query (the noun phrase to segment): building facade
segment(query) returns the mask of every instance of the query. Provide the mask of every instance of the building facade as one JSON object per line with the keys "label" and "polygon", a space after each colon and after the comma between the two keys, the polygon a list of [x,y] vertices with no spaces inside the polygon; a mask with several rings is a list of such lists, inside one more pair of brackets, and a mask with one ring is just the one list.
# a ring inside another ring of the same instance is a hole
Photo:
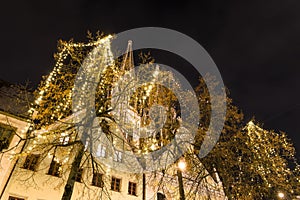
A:
{"label": "building facade", "polygon": [[[179,199],[179,190],[183,188],[178,185],[177,165],[176,161],[167,168],[146,172],[129,169],[139,165],[144,167],[142,160],[132,159],[133,153],[146,153],[150,150],[154,151],[165,145],[166,131],[162,128],[148,140],[141,140],[137,138],[143,129],[142,124],[145,119],[137,113],[122,107],[128,106],[130,99],[123,101],[118,108],[114,110],[115,114],[124,126],[128,125],[135,127],[128,136],[130,130],[124,127],[115,127],[112,120],[101,117],[96,118],[100,125],[101,129],[93,129],[93,125],[89,130],[74,129],[74,124],[78,123],[75,118],[86,113],[75,113],[67,117],[59,118],[50,124],[37,128],[33,128],[41,119],[35,118],[36,110],[27,107],[26,103],[30,105],[30,98],[24,100],[23,104],[18,103],[11,109],[2,109],[0,116],[1,146],[2,154],[0,176],[0,182],[1,200],[50,200],[63,199],[63,196],[68,196],[73,200],[85,199],[142,200],[148,200]],[[197,185],[197,190],[193,189],[195,184],[185,177],[192,176],[188,171],[182,171],[184,187],[186,194],[186,199],[226,199],[223,191],[221,182],[216,174],[210,174],[200,163],[196,165],[203,167],[201,171],[203,178]],[[59,73],[64,69],[60,69],[61,63],[68,56],[62,53],[58,61],[56,71],[51,73],[46,82],[46,89],[38,91],[40,95],[34,102],[39,106],[40,112],[45,112],[45,117],[49,114],[44,111],[48,109],[53,101],[40,106],[41,102],[46,101],[43,95],[49,93],[55,73]],[[130,41],[122,65],[133,65],[133,59]],[[11,86],[2,86],[2,93],[13,99]],[[13,101],[3,96],[0,100],[2,105],[8,105]],[[21,115],[14,110],[29,110],[33,115]],[[52,113],[59,112],[59,108],[65,108],[69,103],[60,103]],[[65,44],[64,49],[81,46],[86,47],[82,44]],[[173,113],[171,119],[176,122],[177,116]],[[146,147],[150,140],[154,143],[150,147]],[[128,130],[125,135],[121,128]],[[49,119],[53,119],[57,116],[52,115]],[[82,136],[88,132],[88,137]],[[132,121],[139,122],[132,125]]]}

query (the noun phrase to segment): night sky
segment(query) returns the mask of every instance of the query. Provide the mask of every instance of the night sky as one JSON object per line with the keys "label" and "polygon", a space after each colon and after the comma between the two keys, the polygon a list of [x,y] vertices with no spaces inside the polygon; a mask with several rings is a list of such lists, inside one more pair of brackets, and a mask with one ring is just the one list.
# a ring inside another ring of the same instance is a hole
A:
{"label": "night sky", "polygon": [[[286,131],[298,149],[298,158],[300,158],[300,67],[300,0],[285,0],[219,1],[213,0],[200,2],[184,1],[158,1],[154,0],[133,2],[129,1],[111,1],[81,0],[67,1],[53,0],[49,1],[31,0],[28,1],[6,1],[1,3],[0,13],[1,27],[0,37],[1,43],[1,64],[0,79],[15,83],[23,83],[27,80],[31,81],[31,86],[35,88],[43,75],[49,74],[54,63],[53,56],[55,52],[58,39],[68,40],[73,38],[77,41],[85,41],[87,30],[94,32],[98,30],[108,34],[121,32],[128,29],[146,26],[155,26],[173,29],[188,35],[200,43],[209,53],[219,68],[225,84],[229,89],[235,104],[243,110],[247,121],[255,115],[256,120],[265,124],[263,128]],[[185,75],[190,73],[189,69],[182,66],[181,70],[185,70]]]}

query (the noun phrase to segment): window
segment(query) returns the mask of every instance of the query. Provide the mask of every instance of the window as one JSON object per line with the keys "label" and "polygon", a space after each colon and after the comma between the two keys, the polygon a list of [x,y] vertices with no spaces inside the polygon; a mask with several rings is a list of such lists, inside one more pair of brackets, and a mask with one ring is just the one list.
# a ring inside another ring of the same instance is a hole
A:
{"label": "window", "polygon": [[1,151],[8,148],[13,137],[13,132],[14,134],[15,129],[10,126],[4,124],[0,124],[0,151]]}
{"label": "window", "polygon": [[77,171],[75,178],[75,181],[80,182],[82,181],[82,178],[83,168],[78,169],[78,173]]}
{"label": "window", "polygon": [[166,200],[166,196],[162,193],[158,192],[157,195],[157,200]]}
{"label": "window", "polygon": [[89,145],[89,140],[88,137],[85,143],[85,146],[84,151],[86,151]]}
{"label": "window", "polygon": [[60,138],[59,139],[61,144],[63,145],[67,145],[70,139],[70,136],[66,135],[68,136],[64,136]]}
{"label": "window", "polygon": [[27,156],[23,166],[24,169],[26,169],[34,171],[36,170],[37,164],[40,157],[40,155],[36,154],[32,154]]}
{"label": "window", "polygon": [[140,148],[144,148],[143,147],[145,144],[145,138],[139,138],[139,144]]}
{"label": "window", "polygon": [[97,172],[93,174],[92,185],[94,186],[101,187],[101,189],[104,185],[103,178],[103,174],[99,173],[97,173]]}
{"label": "window", "polygon": [[11,196],[10,195],[8,200],[26,200],[24,198],[20,198]]}
{"label": "window", "polygon": [[128,187],[128,194],[133,195],[137,196],[136,195],[136,188],[137,184],[132,182],[129,182]]}
{"label": "window", "polygon": [[121,180],[121,179],[113,177],[112,176],[111,185],[111,190],[115,191],[120,192]]}
{"label": "window", "polygon": [[117,151],[117,149],[114,153],[114,161],[118,162],[122,162],[122,152],[121,151]]}
{"label": "window", "polygon": [[59,177],[60,176],[61,168],[61,164],[57,161],[55,161],[55,158],[54,158],[51,163],[50,166],[48,173],[50,175]]}
{"label": "window", "polygon": [[127,135],[126,137],[127,139],[127,141],[130,145],[133,141],[133,136],[131,135]]}
{"label": "window", "polygon": [[99,144],[97,149],[96,156],[99,157],[106,157],[106,147],[100,144]]}

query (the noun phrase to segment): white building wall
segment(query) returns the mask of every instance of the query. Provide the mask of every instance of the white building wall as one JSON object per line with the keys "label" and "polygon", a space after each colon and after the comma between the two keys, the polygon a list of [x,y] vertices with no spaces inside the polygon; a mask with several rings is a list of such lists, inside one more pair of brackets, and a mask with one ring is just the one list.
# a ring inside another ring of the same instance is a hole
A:
{"label": "white building wall", "polygon": [[[38,172],[34,172],[25,169],[17,168],[7,187],[6,191],[2,199],[7,200],[9,196],[21,197],[27,200],[52,200],[61,199],[62,195],[63,195],[66,177],[60,178],[46,174],[48,169],[42,170]],[[140,176],[128,174],[113,172],[107,173],[104,178],[105,183],[105,187],[101,188],[91,185],[91,177],[87,177],[90,179],[83,183],[75,182],[75,185],[72,196],[72,200],[85,200],[92,199],[90,200],[98,199],[107,200],[105,199],[120,200],[138,200],[142,199],[142,180]],[[121,179],[121,187],[120,192],[117,192],[110,190],[110,182],[112,176],[116,177]],[[137,183],[137,195],[135,196],[128,194],[128,183],[129,181]]]}
{"label": "white building wall", "polygon": [[7,152],[2,154],[1,158],[0,167],[0,192],[4,190],[6,184],[12,170],[16,162],[16,158],[12,158],[12,154],[20,152],[24,143],[24,142],[19,143],[20,139],[17,135],[21,136],[21,137],[26,133],[29,126],[29,123],[25,120],[20,118],[14,117],[6,113],[2,112],[0,114],[0,123],[6,125],[10,126],[15,129],[15,133],[13,137],[7,150],[4,149],[2,152],[8,151]]}
{"label": "white building wall", "polygon": [[[9,196],[12,196],[22,198],[26,200],[57,200],[61,199],[68,176],[68,173],[63,173],[61,178],[53,176],[47,174],[48,172],[52,157],[46,157],[38,166],[38,170],[35,172],[21,168],[27,156],[21,156],[11,177],[8,182],[1,200],[8,200]],[[102,166],[105,173],[104,176],[105,187],[103,188],[92,186],[92,175],[91,171],[86,170],[82,173],[84,179],[83,183],[76,182],[73,192],[72,200],[79,200],[100,199],[104,200],[108,199],[117,200],[142,200],[142,174],[131,174],[118,171]],[[7,182],[7,181],[16,162],[16,159],[11,160],[10,158],[11,154],[5,153],[1,161],[0,180],[1,192]],[[7,124],[7,123],[16,128],[18,135],[26,134],[29,124],[26,122],[0,112],[0,123]],[[156,200],[156,193],[159,190],[151,185],[146,185],[146,200]],[[121,185],[120,192],[115,192],[110,189],[110,185],[112,176],[121,179]],[[137,183],[137,195],[135,196],[128,194],[128,185],[129,181]],[[203,194],[196,194],[197,198],[195,199],[207,199],[206,189],[203,189]],[[10,147],[14,146],[20,139],[15,135],[10,145]],[[167,196],[167,199],[178,199],[178,191],[174,191],[175,196]],[[221,197],[211,195],[211,199],[225,199],[221,192]],[[210,184],[214,184],[212,178],[208,175],[207,180]],[[149,181],[150,173],[146,177],[147,184],[152,184]],[[15,151],[15,153],[20,152],[22,145],[20,145]],[[70,157],[69,166],[70,166],[73,159]],[[67,168],[62,170],[67,171]]]}

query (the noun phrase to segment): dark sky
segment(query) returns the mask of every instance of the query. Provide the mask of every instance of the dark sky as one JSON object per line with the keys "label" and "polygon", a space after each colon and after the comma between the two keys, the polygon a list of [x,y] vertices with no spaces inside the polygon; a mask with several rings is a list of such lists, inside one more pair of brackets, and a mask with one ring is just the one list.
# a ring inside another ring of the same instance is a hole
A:
{"label": "dark sky", "polygon": [[257,120],[263,123],[266,129],[282,130],[287,132],[297,147],[299,158],[300,150],[300,50],[300,0],[286,0],[218,1],[214,0],[206,1],[166,1],[162,2],[157,0],[132,2],[128,1],[115,1],[79,0],[69,1],[53,0],[49,1],[30,0],[26,1],[5,1],[1,3],[0,13],[1,27],[0,37],[1,43],[1,65],[0,78],[15,83],[23,83],[27,80],[31,81],[34,88],[40,80],[42,75],[47,75],[51,70],[54,62],[53,55],[56,51],[57,39],[68,40],[73,37],[77,42],[85,39],[87,30],[94,32],[98,30],[108,33],[117,33],[132,28],[147,26],[155,26],[169,28],[182,32],[198,41],[209,53],[219,68],[226,86],[230,89],[234,103],[242,109],[247,119],[255,115]]}

